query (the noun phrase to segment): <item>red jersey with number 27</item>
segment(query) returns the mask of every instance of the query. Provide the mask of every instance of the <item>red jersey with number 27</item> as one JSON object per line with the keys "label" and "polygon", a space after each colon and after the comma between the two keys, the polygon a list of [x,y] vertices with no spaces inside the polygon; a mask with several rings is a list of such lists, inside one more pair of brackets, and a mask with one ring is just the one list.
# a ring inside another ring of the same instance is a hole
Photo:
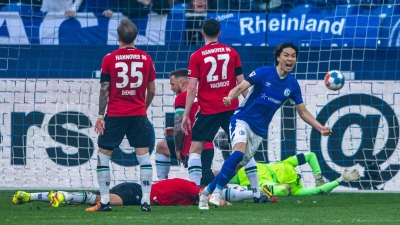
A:
{"label": "red jersey with number 27", "polygon": [[179,178],[175,178],[171,179],[167,179],[158,181],[153,184],[151,188],[150,196],[150,200],[157,203],[159,205],[165,206],[192,205],[196,203],[198,194],[200,189],[196,185],[194,182],[187,180]]}
{"label": "red jersey with number 27", "polygon": [[103,59],[101,71],[102,74],[108,74],[110,77],[110,82],[109,97],[106,114],[111,117],[130,116],[143,116],[147,115],[146,110],[146,104],[145,99],[148,82],[151,82],[155,80],[155,70],[153,64],[152,58],[145,52],[136,48],[121,48],[106,55]]}
{"label": "red jersey with number 27", "polygon": [[236,109],[238,106],[238,100],[236,99],[232,101],[230,106],[226,107],[223,103],[223,97],[227,97],[230,91],[237,86],[236,81],[236,68],[241,68],[241,62],[238,54],[234,49],[224,44],[214,42],[216,43],[210,43],[204,46],[192,54],[189,63],[189,73],[188,78],[198,78],[198,98],[201,114],[214,114]]}

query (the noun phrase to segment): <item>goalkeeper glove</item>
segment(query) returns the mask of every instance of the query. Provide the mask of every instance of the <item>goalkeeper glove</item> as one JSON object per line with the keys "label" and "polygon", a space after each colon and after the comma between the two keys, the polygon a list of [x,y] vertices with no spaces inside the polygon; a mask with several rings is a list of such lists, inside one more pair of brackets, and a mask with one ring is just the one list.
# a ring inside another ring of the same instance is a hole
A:
{"label": "goalkeeper glove", "polygon": [[358,179],[359,179],[360,176],[358,171],[355,169],[353,169],[353,170],[349,172],[346,167],[346,169],[342,172],[342,175],[336,180],[339,182],[343,181],[345,182],[349,182],[354,181]]}

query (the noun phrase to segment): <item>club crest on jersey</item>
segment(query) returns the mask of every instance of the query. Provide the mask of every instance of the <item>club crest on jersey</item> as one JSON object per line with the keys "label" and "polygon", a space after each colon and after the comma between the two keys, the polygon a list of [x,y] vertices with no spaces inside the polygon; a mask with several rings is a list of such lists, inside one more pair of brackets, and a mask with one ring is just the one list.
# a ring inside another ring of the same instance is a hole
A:
{"label": "club crest on jersey", "polygon": [[241,135],[245,135],[245,132],[242,130],[240,130],[239,133]]}
{"label": "club crest on jersey", "polygon": [[286,96],[287,98],[290,94],[290,89],[288,88],[287,87],[284,91],[285,98]]}
{"label": "club crest on jersey", "polygon": [[265,86],[266,84],[266,87],[270,87],[271,85],[271,83],[270,82],[266,82]]}
{"label": "club crest on jersey", "polygon": [[192,74],[191,73],[191,70],[188,70],[188,75]]}
{"label": "club crest on jersey", "polygon": [[255,71],[254,71],[248,76],[251,77],[255,75],[256,75]]}

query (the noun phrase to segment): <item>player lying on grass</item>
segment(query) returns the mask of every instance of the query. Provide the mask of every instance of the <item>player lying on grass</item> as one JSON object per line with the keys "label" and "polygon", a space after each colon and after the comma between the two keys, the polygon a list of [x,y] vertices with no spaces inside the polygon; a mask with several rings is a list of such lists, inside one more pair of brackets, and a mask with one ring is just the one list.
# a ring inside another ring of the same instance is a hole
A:
{"label": "player lying on grass", "polygon": [[[259,183],[261,187],[269,187],[273,195],[277,196],[300,195],[316,195],[322,193],[327,193],[338,187],[340,182],[350,182],[359,179],[359,172],[355,169],[349,172],[346,168],[338,179],[327,183],[323,180],[320,167],[316,155],[312,152],[307,152],[309,153],[300,154],[288,158],[282,161],[268,164],[262,163],[255,163],[254,157],[249,163],[257,166]],[[308,163],[310,166],[316,179],[316,187],[304,188],[301,182],[301,176],[296,171],[295,167]],[[237,184],[241,186],[247,186],[251,184],[247,178],[245,170],[242,167],[238,172],[230,181],[231,184]]]}
{"label": "player lying on grass", "polygon": [[[199,196],[200,188],[198,188],[194,182],[178,178],[177,178],[158,181],[153,184],[150,195],[151,197],[151,205],[173,206],[182,205],[197,205]],[[34,193],[30,193],[23,191],[17,191],[12,200],[12,204],[21,204],[33,201],[38,201],[49,202],[53,207],[57,207],[62,204],[66,203],[71,204],[96,204],[92,207],[85,210],[88,212],[95,212],[100,206],[99,202],[100,198],[100,195],[89,191],[71,192],[60,191],[56,192],[55,191]],[[121,183],[110,190],[110,205],[114,206],[133,205],[140,205],[142,196],[141,186],[136,183]],[[221,205],[230,205],[229,201],[236,202],[254,198],[253,197],[253,192],[251,191],[230,188],[224,190]],[[268,190],[268,187],[264,187],[267,193],[263,193],[262,197],[265,202],[274,197]]]}

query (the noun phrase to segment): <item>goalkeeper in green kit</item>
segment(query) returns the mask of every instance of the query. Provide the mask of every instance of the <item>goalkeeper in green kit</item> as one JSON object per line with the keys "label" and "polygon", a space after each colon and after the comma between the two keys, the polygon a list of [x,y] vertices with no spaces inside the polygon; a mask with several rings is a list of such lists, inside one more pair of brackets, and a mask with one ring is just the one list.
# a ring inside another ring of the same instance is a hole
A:
{"label": "goalkeeper in green kit", "polygon": [[[268,187],[274,196],[283,196],[294,195],[298,196],[311,195],[316,195],[322,193],[327,193],[339,186],[340,181],[348,182],[356,180],[359,178],[359,172],[355,169],[349,172],[346,168],[338,179],[327,183],[323,180],[320,167],[316,155],[312,152],[307,152],[309,153],[300,154],[288,158],[282,161],[268,164],[255,162],[253,157],[249,163],[250,163],[255,165],[246,169],[241,168],[235,176],[231,180],[229,183],[233,184],[237,184],[241,186],[249,186],[250,182],[247,178],[246,174],[252,173],[257,167],[259,184],[260,188]],[[314,175],[316,179],[316,187],[304,188],[301,182],[301,176],[296,171],[295,167],[304,164],[308,163],[312,169]]]}

